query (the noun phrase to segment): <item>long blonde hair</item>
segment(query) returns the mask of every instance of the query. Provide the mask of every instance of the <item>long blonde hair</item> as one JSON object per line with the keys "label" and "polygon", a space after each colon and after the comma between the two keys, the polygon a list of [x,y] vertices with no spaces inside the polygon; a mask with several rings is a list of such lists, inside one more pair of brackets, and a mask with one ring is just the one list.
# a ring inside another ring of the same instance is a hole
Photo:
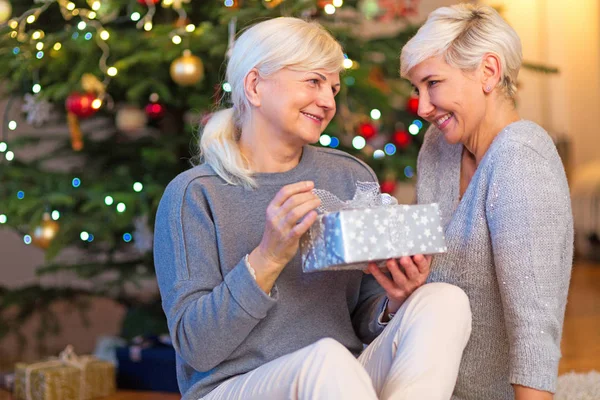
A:
{"label": "long blonde hair", "polygon": [[513,100],[517,90],[516,81],[522,62],[522,45],[519,37],[513,28],[491,7],[482,5],[459,4],[449,7],[442,7],[435,10],[429,15],[427,20],[414,37],[409,40],[403,48],[401,54],[400,73],[404,78],[412,68],[429,58],[442,55],[449,65],[465,70],[472,70],[479,66],[485,53],[493,53],[499,57],[503,76],[498,85]]}
{"label": "long blonde hair", "polygon": [[226,71],[226,81],[230,84],[233,107],[215,112],[203,128],[200,141],[200,152],[201,160],[210,165],[217,174],[228,183],[234,185],[242,185],[248,188],[256,187],[252,174],[240,151],[238,143],[241,133],[241,127],[250,115],[251,107],[244,90],[244,81],[247,74],[255,67],[261,76],[268,76],[286,67],[303,71],[317,69],[324,69],[329,72],[341,72],[344,56],[340,44],[319,24],[289,17],[280,17],[261,22],[248,29],[236,40]]}

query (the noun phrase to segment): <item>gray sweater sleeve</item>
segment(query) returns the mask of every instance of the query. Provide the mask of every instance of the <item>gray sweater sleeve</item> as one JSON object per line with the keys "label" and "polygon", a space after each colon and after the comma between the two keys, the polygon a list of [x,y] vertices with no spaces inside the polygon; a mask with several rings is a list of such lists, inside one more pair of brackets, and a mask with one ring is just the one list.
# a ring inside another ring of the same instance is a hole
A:
{"label": "gray sweater sleeve", "polygon": [[495,154],[494,165],[490,172],[486,211],[493,249],[493,254],[509,343],[509,375],[511,383],[548,391],[555,391],[560,353],[560,341],[571,263],[564,244],[571,233],[572,223],[568,188],[560,160],[549,151],[531,148],[524,143],[507,140]]}
{"label": "gray sweater sleeve", "polygon": [[[240,345],[259,321],[265,317],[278,298],[276,288],[270,298],[258,286],[242,260],[236,265],[224,269],[219,263],[216,233],[208,205],[203,195],[201,185],[184,174],[168,186],[157,211],[154,251],[156,272],[170,331],[174,346],[179,356],[196,370],[205,372],[220,364]],[[222,273],[223,269],[229,271],[225,277]]]}

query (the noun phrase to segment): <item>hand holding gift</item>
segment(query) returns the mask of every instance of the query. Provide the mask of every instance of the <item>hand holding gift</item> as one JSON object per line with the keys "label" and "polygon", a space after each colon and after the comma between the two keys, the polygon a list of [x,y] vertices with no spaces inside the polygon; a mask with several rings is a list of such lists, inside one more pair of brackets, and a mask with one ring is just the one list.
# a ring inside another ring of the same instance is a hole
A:
{"label": "hand holding gift", "polygon": [[305,181],[283,186],[267,207],[265,228],[261,242],[249,255],[248,260],[255,272],[258,285],[267,293],[269,293],[275,281],[285,266],[294,256],[298,252],[300,238],[311,226],[317,218],[316,208],[321,204],[320,198],[311,191],[315,187],[313,182]]}
{"label": "hand holding gift", "polygon": [[384,314],[395,313],[409,296],[418,288],[425,283],[430,271],[430,267],[432,256],[416,255],[412,257],[406,256],[396,259],[388,259],[385,264],[389,273],[389,277],[382,271],[376,263],[370,262],[365,273],[373,274],[373,276],[385,290],[387,294],[388,300],[387,308]]}

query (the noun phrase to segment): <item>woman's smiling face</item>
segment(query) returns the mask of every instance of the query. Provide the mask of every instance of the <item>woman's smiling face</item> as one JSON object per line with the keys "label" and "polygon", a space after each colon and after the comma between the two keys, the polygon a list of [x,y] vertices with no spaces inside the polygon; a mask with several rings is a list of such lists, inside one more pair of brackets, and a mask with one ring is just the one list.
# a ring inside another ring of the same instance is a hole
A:
{"label": "woman's smiling face", "polygon": [[432,57],[417,65],[408,72],[407,76],[415,88],[419,98],[418,116],[433,124],[444,133],[445,138],[450,144],[460,143],[466,143],[472,134],[477,130],[484,118],[486,111],[485,95],[483,91],[479,71],[465,71],[451,66],[441,57]]}

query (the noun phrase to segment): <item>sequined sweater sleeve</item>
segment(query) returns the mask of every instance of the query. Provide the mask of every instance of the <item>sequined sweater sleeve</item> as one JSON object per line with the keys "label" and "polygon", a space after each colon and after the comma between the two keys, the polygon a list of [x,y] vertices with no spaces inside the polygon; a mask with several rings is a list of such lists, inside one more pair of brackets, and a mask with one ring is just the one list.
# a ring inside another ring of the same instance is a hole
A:
{"label": "sequined sweater sleeve", "polygon": [[560,356],[560,343],[569,277],[572,261],[572,248],[565,245],[565,238],[572,235],[572,221],[569,194],[561,164],[551,156],[554,152],[546,145],[531,143],[518,137],[501,142],[490,159],[488,195],[485,207],[492,245],[495,266],[510,346],[509,353],[510,361],[509,370],[511,383],[550,391],[554,390]]}

